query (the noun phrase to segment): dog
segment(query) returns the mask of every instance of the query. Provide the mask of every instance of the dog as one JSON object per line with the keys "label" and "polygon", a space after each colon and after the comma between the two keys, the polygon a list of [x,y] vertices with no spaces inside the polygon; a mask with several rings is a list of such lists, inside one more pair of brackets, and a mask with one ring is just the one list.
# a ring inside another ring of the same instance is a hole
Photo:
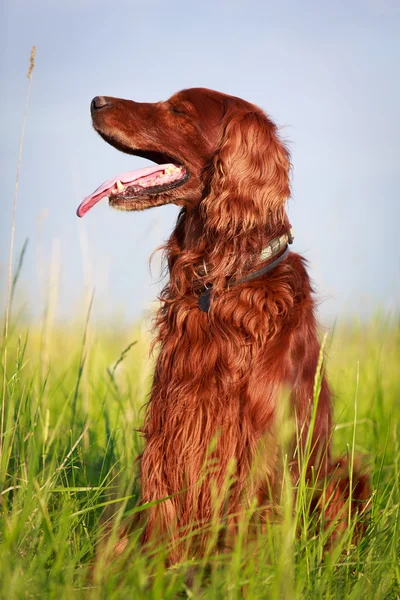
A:
{"label": "dog", "polygon": [[140,461],[142,505],[161,501],[150,507],[143,528],[143,544],[162,537],[171,541],[169,561],[176,562],[186,554],[197,555],[203,552],[209,539],[207,528],[213,518],[225,519],[228,529],[234,532],[239,515],[255,502],[261,508],[278,502],[283,470],[282,445],[278,435],[282,421],[283,391],[287,391],[289,413],[295,423],[287,448],[287,468],[295,489],[303,472],[308,480],[325,481],[324,494],[317,495],[312,504],[314,511],[324,512],[325,523],[346,522],[349,502],[351,513],[362,512],[369,493],[368,478],[331,457],[332,395],[323,372],[315,384],[320,355],[313,293],[304,258],[290,250],[294,234],[285,209],[290,195],[290,156],[272,120],[261,109],[245,100],[207,89],[195,88],[178,92],[165,102],[144,103],[104,96],[94,98],[91,104],[93,127],[104,140],[122,152],[149,159],[155,165],[123,174],[106,182],[80,204],[77,213],[80,218],[104,196],[112,207],[124,211],[141,210],[172,203],[181,207],[176,226],[164,248],[170,277],[162,292],[156,323],[159,352],[143,428],[145,444]]}

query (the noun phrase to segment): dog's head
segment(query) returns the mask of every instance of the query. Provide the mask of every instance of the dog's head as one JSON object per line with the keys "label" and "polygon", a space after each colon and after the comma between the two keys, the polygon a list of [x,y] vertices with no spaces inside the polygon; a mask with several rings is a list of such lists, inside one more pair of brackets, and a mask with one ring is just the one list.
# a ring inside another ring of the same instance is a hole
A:
{"label": "dog's head", "polygon": [[123,152],[152,160],[156,165],[120,175],[106,182],[82,202],[76,213],[81,217],[100,199],[107,196],[111,206],[121,210],[139,210],[170,203],[190,208],[202,203],[202,212],[210,228],[216,231],[223,229],[234,234],[239,230],[250,230],[255,223],[279,215],[289,195],[289,154],[277,136],[276,127],[259,108],[241,99],[207,89],[195,88],[179,92],[165,102],[141,103],[109,97],[95,97],[90,105],[94,128],[107,142]]}

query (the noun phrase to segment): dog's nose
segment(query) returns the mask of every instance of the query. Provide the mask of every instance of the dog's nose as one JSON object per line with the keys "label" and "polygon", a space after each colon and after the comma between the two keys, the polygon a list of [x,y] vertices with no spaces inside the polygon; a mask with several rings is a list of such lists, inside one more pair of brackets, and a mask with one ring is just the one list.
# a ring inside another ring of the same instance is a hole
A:
{"label": "dog's nose", "polygon": [[108,102],[106,97],[101,96],[97,96],[92,100],[90,110],[91,108],[91,113],[92,115],[97,111],[108,106]]}

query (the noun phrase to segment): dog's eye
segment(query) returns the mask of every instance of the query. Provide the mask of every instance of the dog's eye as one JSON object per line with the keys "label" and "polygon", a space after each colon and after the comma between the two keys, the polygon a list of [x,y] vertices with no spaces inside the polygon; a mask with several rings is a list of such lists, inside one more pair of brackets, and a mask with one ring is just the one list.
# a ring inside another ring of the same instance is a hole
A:
{"label": "dog's eye", "polygon": [[169,108],[169,109],[172,113],[184,115],[188,116],[187,113],[182,110],[177,108],[174,106],[170,105]]}

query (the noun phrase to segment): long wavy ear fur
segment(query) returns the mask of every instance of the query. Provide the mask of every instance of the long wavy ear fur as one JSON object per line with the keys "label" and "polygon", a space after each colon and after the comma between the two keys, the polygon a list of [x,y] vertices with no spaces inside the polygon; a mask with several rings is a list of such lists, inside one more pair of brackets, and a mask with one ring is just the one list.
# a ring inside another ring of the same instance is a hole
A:
{"label": "long wavy ear fur", "polygon": [[273,226],[279,222],[283,222],[285,213],[284,206],[290,194],[289,179],[290,159],[288,151],[278,137],[277,128],[262,111],[235,111],[235,114],[226,116],[226,123],[219,149],[214,158],[212,179],[209,193],[202,203],[202,208],[206,229],[215,234],[223,234],[225,240],[242,234],[247,234],[257,229],[265,228],[267,224]]}

